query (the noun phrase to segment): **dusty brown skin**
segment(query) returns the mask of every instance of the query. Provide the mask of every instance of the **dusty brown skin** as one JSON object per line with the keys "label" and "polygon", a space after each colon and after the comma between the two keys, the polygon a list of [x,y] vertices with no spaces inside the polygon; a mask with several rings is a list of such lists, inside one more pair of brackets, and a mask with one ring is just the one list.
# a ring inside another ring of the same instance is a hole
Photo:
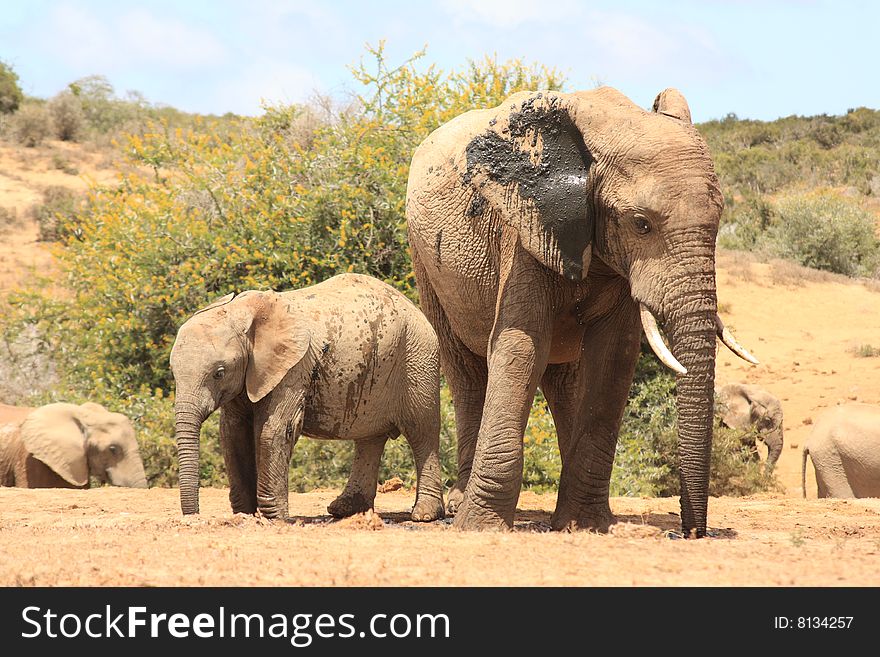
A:
{"label": "dusty brown skin", "polygon": [[90,475],[101,482],[121,486],[147,488],[147,483],[133,427],[128,418],[121,414],[110,412],[98,404],[86,403],[81,405],[54,403],[39,408],[19,407],[0,405],[0,486],[13,486],[29,488],[88,488]]}
{"label": "dusty brown skin", "polygon": [[386,440],[403,434],[412,448],[419,482],[412,518],[425,522],[444,516],[439,457],[439,361],[436,335],[422,313],[398,291],[376,279],[356,274],[343,274],[311,287],[282,293],[249,291],[233,298],[231,294],[196,314],[180,328],[170,359],[176,383],[175,413],[180,469],[180,497],[183,514],[198,513],[198,448],[201,423],[219,407],[221,411],[220,438],[230,483],[230,500],[233,511],[252,514],[258,510],[267,518],[288,517],[288,470],[293,447],[301,434],[316,438],[355,440],[356,453],[346,490],[327,508],[334,517],[347,516],[373,508],[379,463]]}
{"label": "dusty brown skin", "polygon": [[732,383],[724,386],[715,394],[723,423],[730,428],[743,430],[755,427],[758,432],[758,438],[769,448],[766,464],[768,470],[772,470],[782,453],[784,442],[782,405],[778,398],[760,387],[739,383]]}
{"label": "dusty brown skin", "polygon": [[806,498],[806,478],[807,456],[811,458],[815,469],[818,497],[847,498],[880,497],[880,406],[858,403],[850,403],[826,410],[819,417],[802,451],[802,487]]}
{"label": "dusty brown skin", "polygon": [[[563,465],[557,506],[551,523],[555,529],[579,527],[606,529],[613,520],[608,503],[609,481],[619,426],[639,350],[640,304],[648,318],[656,317],[668,337],[672,353],[663,362],[688,372],[677,379],[683,530],[703,536],[706,528],[716,334],[715,243],[722,198],[707,147],[689,121],[687,103],[678,91],[668,89],[658,97],[654,113],[646,112],[612,88],[570,94],[521,92],[493,109],[468,112],[435,131],[416,149],[410,173],[407,202],[409,232],[421,304],[438,333],[443,367],[453,393],[458,434],[459,479],[448,500],[458,528],[510,528],[522,479],[522,437],[533,397],[540,384],[555,420]],[[659,355],[664,348],[657,338],[651,343]]]}

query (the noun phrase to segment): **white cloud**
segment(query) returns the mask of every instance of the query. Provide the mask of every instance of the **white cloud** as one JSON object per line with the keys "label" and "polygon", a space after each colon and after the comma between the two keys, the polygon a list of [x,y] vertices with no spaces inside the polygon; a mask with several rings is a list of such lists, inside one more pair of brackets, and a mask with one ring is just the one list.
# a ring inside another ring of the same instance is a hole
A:
{"label": "white cloud", "polygon": [[495,28],[508,29],[515,28],[525,23],[545,23],[563,22],[578,13],[578,4],[572,0],[551,0],[543,2],[539,0],[444,0],[442,7],[456,19],[463,22],[481,23]]}
{"label": "white cloud", "polygon": [[225,55],[224,48],[217,39],[208,33],[180,22],[166,19],[159,19],[143,9],[136,9],[126,13],[118,19],[116,32],[120,45],[124,44],[123,53],[126,47],[129,55],[138,59],[187,68],[199,68],[205,65],[215,63]]}
{"label": "white cloud", "polygon": [[134,64],[172,65],[179,70],[191,70],[215,63],[225,57],[225,51],[221,43],[208,32],[177,20],[160,18],[143,9],[134,9],[115,16],[99,18],[81,7],[70,4],[62,4],[55,7],[47,18],[48,26],[39,32],[43,35],[44,47],[58,56],[64,62],[76,69],[106,73],[124,69]]}

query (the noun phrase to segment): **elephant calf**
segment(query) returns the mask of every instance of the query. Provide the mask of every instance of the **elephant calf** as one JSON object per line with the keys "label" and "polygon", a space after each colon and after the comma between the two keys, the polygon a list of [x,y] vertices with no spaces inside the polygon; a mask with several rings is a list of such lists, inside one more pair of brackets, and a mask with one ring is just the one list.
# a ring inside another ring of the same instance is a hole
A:
{"label": "elephant calf", "polygon": [[288,472],[292,449],[299,436],[355,440],[355,457],[349,481],[340,496],[327,509],[333,516],[342,517],[373,508],[379,465],[386,440],[403,434],[412,448],[418,477],[417,496],[411,517],[418,521],[431,521],[443,516],[439,453],[439,355],[436,335],[425,317],[408,299],[389,285],[365,275],[343,274],[311,287],[288,292],[252,291],[226,296],[197,313],[180,328],[170,356],[176,387],[175,411],[182,513],[198,513],[198,455],[200,428],[205,419],[220,407],[220,438],[229,479],[232,511],[284,519],[288,513]]}
{"label": "elephant calf", "polygon": [[79,405],[64,403],[53,403],[35,409],[0,405],[0,485],[33,488],[88,488],[90,476],[117,486],[146,488],[147,484],[134,430],[128,418],[121,414],[111,412],[98,404],[90,403]]}
{"label": "elephant calf", "polygon": [[818,418],[802,452],[802,487],[806,498],[806,468],[808,455],[812,458],[817,483],[818,497],[851,498],[880,497],[880,407],[861,403],[849,403],[824,411]]}
{"label": "elephant calf", "polygon": [[768,471],[773,469],[783,450],[783,411],[779,399],[760,387],[738,383],[731,383],[716,391],[716,400],[721,411],[721,419],[725,426],[733,429],[744,430],[754,427],[758,433],[758,438],[764,442],[768,449],[766,467]]}

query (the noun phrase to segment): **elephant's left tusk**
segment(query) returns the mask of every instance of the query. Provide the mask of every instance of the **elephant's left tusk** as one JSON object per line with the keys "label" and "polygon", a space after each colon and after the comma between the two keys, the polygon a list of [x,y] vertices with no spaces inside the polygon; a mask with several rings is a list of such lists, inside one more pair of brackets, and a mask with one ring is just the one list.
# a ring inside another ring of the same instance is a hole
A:
{"label": "elephant's left tusk", "polygon": [[651,312],[645,305],[640,303],[640,316],[644,331],[649,344],[654,352],[662,363],[677,373],[682,375],[687,373],[687,369],[679,363],[662,339],[657,324],[656,320]]}
{"label": "elephant's left tusk", "polygon": [[760,363],[749,351],[739,344],[731,332],[724,325],[719,315],[716,313],[715,319],[717,335],[724,345],[728,347],[731,351],[739,357],[748,362],[755,365]]}

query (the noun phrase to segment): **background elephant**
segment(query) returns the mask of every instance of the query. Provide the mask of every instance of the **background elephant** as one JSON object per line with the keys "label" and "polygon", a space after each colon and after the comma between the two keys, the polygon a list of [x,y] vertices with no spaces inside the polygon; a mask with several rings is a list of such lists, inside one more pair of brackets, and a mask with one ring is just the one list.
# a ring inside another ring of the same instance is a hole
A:
{"label": "background elephant", "polygon": [[422,313],[396,289],[368,276],[344,274],[307,288],[281,293],[252,291],[225,297],[197,313],[180,328],[170,358],[176,385],[176,434],[179,455],[181,508],[184,514],[198,513],[198,451],[201,424],[218,406],[221,410],[220,439],[229,478],[231,507],[235,513],[260,513],[269,518],[288,517],[288,472],[292,449],[301,433],[311,437],[355,440],[355,454],[350,478],[342,494],[327,508],[333,516],[346,516],[372,508],[380,460],[386,440],[404,434],[412,449],[418,478],[413,520],[430,521],[443,516],[439,453],[439,359],[436,335]]}
{"label": "background elephant", "polygon": [[848,403],[825,411],[817,418],[813,429],[802,450],[802,490],[806,498],[806,471],[808,454],[812,459],[817,483],[818,497],[849,498],[880,497],[880,407],[861,403]]}
{"label": "background elephant", "polygon": [[[521,484],[524,429],[536,389],[540,384],[556,425],[563,467],[553,528],[606,527],[613,521],[608,502],[609,483],[619,427],[638,357],[641,326],[658,357],[679,373],[677,387],[682,523],[686,534],[705,535],[713,416],[713,384],[716,335],[742,357],[755,362],[722,325],[716,311],[714,246],[723,199],[707,146],[691,124],[688,106],[681,93],[669,88],[657,97],[653,112],[644,111],[614,89],[608,87],[577,93],[520,92],[496,108],[467,112],[436,130],[414,152],[406,196],[408,228],[421,304],[439,335],[442,365],[454,398],[458,436],[459,480],[448,498],[460,528],[511,527]],[[669,349],[660,337],[658,318],[670,341]]]}
{"label": "background elephant", "polygon": [[715,393],[723,424],[730,428],[740,430],[745,430],[755,427],[759,437],[769,449],[766,464],[768,471],[773,469],[783,449],[783,413],[781,404],[778,398],[759,387],[738,383],[732,383],[724,386]]}
{"label": "background elephant", "polygon": [[147,483],[133,427],[129,419],[120,413],[114,413],[95,403],[74,404],[64,403],[52,403],[35,409],[0,405],[0,464],[0,485],[34,488],[58,487],[63,488],[88,488],[90,475],[102,483],[146,489]]}

